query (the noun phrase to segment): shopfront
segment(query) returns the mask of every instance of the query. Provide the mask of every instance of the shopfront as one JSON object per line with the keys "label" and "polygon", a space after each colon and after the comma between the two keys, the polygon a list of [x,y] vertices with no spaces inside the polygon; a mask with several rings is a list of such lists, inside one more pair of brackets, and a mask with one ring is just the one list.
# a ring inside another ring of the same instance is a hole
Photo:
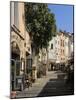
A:
{"label": "shopfront", "polygon": [[[21,56],[20,54],[21,54],[20,48],[19,48],[18,44],[15,41],[11,43],[11,89],[12,91],[16,91],[16,90],[23,90],[24,87],[23,85],[23,75],[25,71],[25,69],[22,69],[22,65],[25,64],[25,61],[19,57]],[[25,65],[24,65],[25,66]],[[25,67],[24,68],[25,68]]]}

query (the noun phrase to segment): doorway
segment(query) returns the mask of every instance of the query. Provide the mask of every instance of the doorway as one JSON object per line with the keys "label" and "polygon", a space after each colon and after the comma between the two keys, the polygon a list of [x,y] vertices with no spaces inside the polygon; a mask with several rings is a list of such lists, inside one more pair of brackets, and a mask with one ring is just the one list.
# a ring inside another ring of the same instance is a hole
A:
{"label": "doorway", "polygon": [[11,66],[10,70],[11,68],[11,76],[10,74],[11,78],[11,90],[13,91],[17,89],[18,87],[17,77],[20,76],[21,63],[20,58],[20,50],[18,46],[14,41],[11,45],[11,65],[9,66]]}

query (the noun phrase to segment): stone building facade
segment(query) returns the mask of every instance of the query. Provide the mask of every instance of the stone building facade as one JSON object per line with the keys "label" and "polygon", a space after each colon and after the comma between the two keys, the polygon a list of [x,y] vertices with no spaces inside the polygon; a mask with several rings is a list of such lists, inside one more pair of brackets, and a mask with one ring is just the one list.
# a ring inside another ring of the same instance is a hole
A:
{"label": "stone building facade", "polygon": [[52,37],[52,39],[49,43],[48,50],[48,64],[49,62],[48,70],[53,70],[53,67],[56,62],[56,37]]}
{"label": "stone building facade", "polygon": [[53,36],[51,41],[49,41],[48,52],[49,68],[50,67],[51,69],[51,66],[55,65],[59,65],[57,64],[62,65],[64,64],[64,65],[69,61],[67,60],[71,59],[71,55],[73,54],[74,50],[73,46],[74,42],[73,39],[74,41],[73,36],[71,33],[63,32],[59,31],[61,32],[57,33],[57,34],[54,38]]}
{"label": "stone building facade", "polygon": [[24,74],[27,74],[25,73],[29,72],[30,68],[28,68],[32,66],[31,61],[31,40],[29,34],[26,30],[25,20],[24,15],[25,17],[24,7],[24,3],[22,2],[16,2],[12,1],[10,5],[11,9],[11,25],[10,29],[11,27],[10,39],[11,53],[10,51],[11,57],[11,82],[13,89],[19,88],[17,86],[17,78]]}
{"label": "stone building facade", "polygon": [[[25,31],[24,20],[23,22],[24,19],[22,17],[24,13],[24,10],[23,3],[13,2],[11,2],[11,36],[10,34],[11,42],[11,58],[16,60],[20,60],[20,61],[24,59],[25,61],[25,49],[24,45],[26,41],[25,40]],[[22,68],[20,69],[23,69],[23,61],[22,64]]]}

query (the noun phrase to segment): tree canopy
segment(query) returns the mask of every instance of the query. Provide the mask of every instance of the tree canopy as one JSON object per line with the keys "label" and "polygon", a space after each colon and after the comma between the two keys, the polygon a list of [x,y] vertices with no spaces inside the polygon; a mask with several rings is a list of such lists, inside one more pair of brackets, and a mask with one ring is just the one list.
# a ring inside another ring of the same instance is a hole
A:
{"label": "tree canopy", "polygon": [[34,44],[34,49],[35,47],[36,51],[39,51],[40,48],[45,48],[47,47],[49,42],[52,38],[52,36],[56,34],[56,26],[55,15],[52,13],[51,12],[48,8],[48,5],[47,4],[35,3],[25,3],[25,18],[26,28],[31,37],[32,41],[32,44]]}

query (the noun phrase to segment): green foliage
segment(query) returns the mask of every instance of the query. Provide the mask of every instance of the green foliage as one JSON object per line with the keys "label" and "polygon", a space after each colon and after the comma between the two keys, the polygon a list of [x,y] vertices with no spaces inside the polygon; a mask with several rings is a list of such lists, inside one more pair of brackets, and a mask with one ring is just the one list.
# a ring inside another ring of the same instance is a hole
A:
{"label": "green foliage", "polygon": [[51,13],[51,12],[48,8],[47,4],[33,3],[25,3],[25,18],[26,28],[30,35],[32,40],[32,44],[34,44],[34,47],[38,54],[39,49],[42,48],[46,48],[48,46],[48,42],[52,39],[52,36],[56,34],[56,30],[55,17],[53,13]]}

